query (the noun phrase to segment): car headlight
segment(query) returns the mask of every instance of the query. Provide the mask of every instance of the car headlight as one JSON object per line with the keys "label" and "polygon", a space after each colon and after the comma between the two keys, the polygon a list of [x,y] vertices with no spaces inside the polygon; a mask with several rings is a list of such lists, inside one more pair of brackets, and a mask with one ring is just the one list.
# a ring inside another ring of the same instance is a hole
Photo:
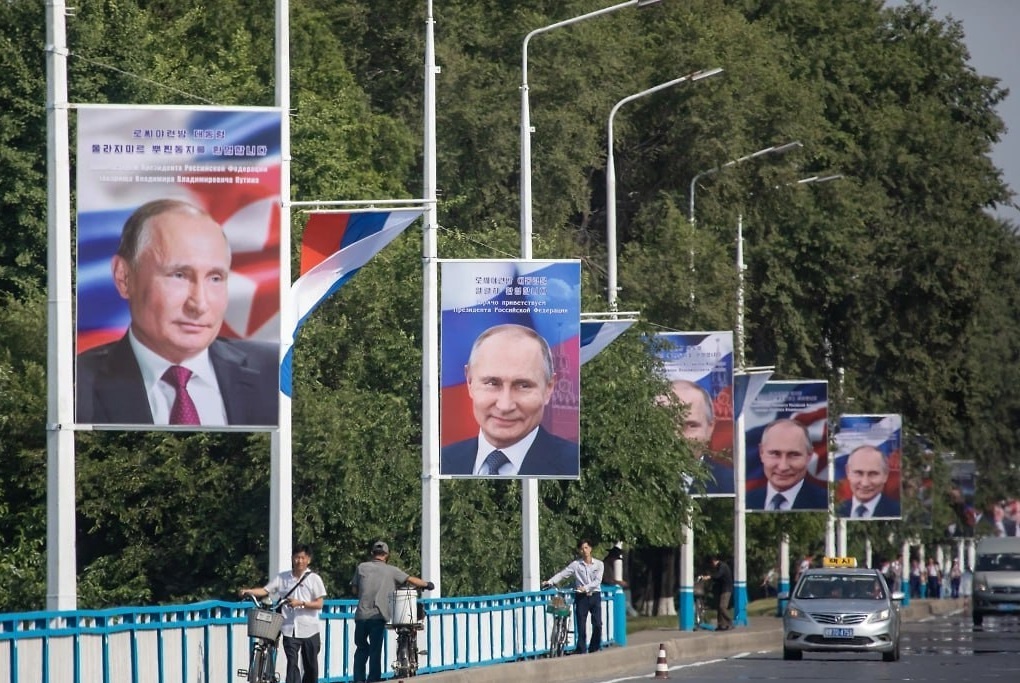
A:
{"label": "car headlight", "polygon": [[891,610],[887,608],[882,610],[878,612],[873,613],[869,619],[869,623],[876,623],[889,620],[891,615]]}
{"label": "car headlight", "polygon": [[988,586],[987,581],[981,580],[977,580],[974,585],[974,589],[978,591],[988,591]]}
{"label": "car headlight", "polygon": [[788,605],[786,612],[786,616],[792,618],[801,619],[806,618],[806,614],[802,610],[797,607],[793,605]]}

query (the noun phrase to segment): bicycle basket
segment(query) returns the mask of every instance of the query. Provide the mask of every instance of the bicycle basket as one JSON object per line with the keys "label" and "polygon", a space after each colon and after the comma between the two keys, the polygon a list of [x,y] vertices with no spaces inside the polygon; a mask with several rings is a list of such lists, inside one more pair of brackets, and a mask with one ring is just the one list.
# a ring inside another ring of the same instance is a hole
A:
{"label": "bicycle basket", "polygon": [[267,640],[276,640],[281,631],[284,618],[282,614],[272,610],[254,608],[248,611],[247,629],[249,638],[257,638]]}
{"label": "bicycle basket", "polygon": [[546,606],[546,612],[556,617],[564,617],[570,615],[570,606],[571,600],[567,595],[561,594],[551,596]]}
{"label": "bicycle basket", "polygon": [[711,580],[702,579],[695,582],[693,589],[693,593],[695,597],[706,597],[710,592],[711,584]]}

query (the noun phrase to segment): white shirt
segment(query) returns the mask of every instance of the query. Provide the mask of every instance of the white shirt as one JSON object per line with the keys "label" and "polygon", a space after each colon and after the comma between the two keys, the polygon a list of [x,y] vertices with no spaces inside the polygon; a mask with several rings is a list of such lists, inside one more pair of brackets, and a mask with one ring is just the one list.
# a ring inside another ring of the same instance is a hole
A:
{"label": "white shirt", "polygon": [[550,578],[549,583],[555,584],[568,577],[573,577],[575,588],[590,593],[599,592],[604,572],[604,563],[600,560],[592,558],[591,564],[587,564],[581,559],[573,561],[565,568]]}
{"label": "white shirt", "polygon": [[[293,608],[285,605],[282,611],[284,618],[282,630],[283,635],[298,638],[308,638],[320,632],[320,609],[306,608]],[[326,591],[321,577],[309,569],[305,571],[306,578],[287,596],[291,600],[306,603],[325,597]],[[263,588],[278,599],[282,599],[301,578],[289,570],[279,574]]]}
{"label": "white shirt", "polygon": [[[129,331],[129,341],[140,368],[154,424],[161,425],[169,424],[170,412],[176,397],[175,389],[167,382],[162,379],[163,374],[174,365],[146,347]],[[192,372],[192,376],[188,381],[187,390],[195,405],[202,425],[226,425],[227,421],[222,397],[216,376],[207,349],[196,356],[179,364]]]}
{"label": "white shirt", "polygon": [[785,499],[778,510],[790,510],[796,497],[804,484],[804,480],[802,478],[795,486],[783,491],[779,491],[774,488],[770,482],[767,487],[765,510],[773,510],[773,499],[775,495],[782,494]]}
{"label": "white shirt", "polygon": [[537,427],[518,442],[508,447],[498,449],[487,441],[484,435],[480,432],[478,438],[478,448],[473,470],[473,474],[488,474],[487,469],[483,467],[483,462],[493,450],[501,450],[509,461],[500,467],[497,474],[501,476],[513,475],[517,474],[531,446],[537,437],[539,427]]}

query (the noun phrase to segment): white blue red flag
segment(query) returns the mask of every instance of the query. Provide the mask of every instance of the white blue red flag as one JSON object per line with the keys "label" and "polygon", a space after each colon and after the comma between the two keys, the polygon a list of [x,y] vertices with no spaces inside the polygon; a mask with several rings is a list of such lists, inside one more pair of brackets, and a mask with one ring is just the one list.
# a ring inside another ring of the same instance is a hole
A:
{"label": "white blue red flag", "polygon": [[635,321],[582,321],[580,325],[581,332],[580,343],[580,361],[582,365],[593,358],[627,330]]}
{"label": "white blue red flag", "polygon": [[[291,289],[291,304],[296,322],[293,334],[294,339],[308,316],[326,299],[339,289],[365,265],[370,259],[404,231],[409,225],[424,212],[420,209],[396,209],[364,212],[337,212],[323,211],[311,213],[302,238],[300,276]],[[281,367],[281,391],[288,396],[292,396],[292,362],[293,346],[286,354]]]}

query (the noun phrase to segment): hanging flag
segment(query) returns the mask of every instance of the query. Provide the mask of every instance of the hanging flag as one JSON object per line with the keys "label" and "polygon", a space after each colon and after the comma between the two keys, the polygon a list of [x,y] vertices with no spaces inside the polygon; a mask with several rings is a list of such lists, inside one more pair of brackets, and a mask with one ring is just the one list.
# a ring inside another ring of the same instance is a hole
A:
{"label": "hanging flag", "polygon": [[581,321],[580,360],[581,365],[592,359],[630,327],[636,321]]}
{"label": "hanging flag", "polygon": [[[292,336],[294,340],[307,318],[324,300],[339,289],[364,265],[402,232],[424,212],[420,209],[398,209],[356,213],[348,212],[311,212],[302,240],[301,261],[301,277],[291,286],[290,299],[296,322]],[[293,345],[287,352],[281,366],[281,392],[292,397],[292,363]]]}

